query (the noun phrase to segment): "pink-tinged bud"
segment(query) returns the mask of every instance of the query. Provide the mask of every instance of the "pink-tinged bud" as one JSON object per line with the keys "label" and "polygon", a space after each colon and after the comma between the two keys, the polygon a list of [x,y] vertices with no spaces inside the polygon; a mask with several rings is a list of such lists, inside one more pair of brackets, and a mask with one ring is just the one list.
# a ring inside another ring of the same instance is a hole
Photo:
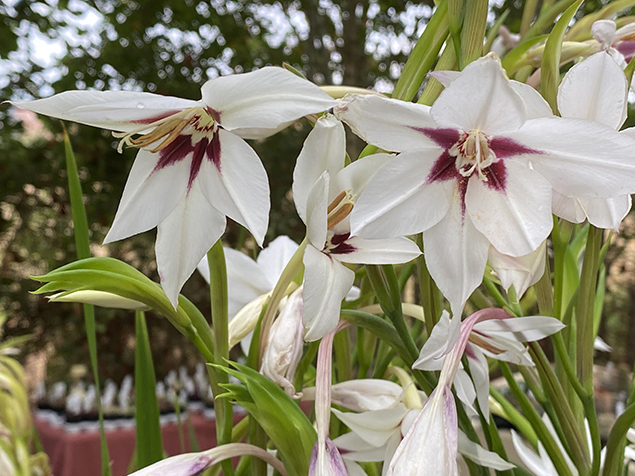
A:
{"label": "pink-tinged bud", "polygon": [[326,438],[324,451],[320,451],[319,445],[319,441],[315,443],[311,456],[309,472],[309,476],[348,476],[348,472],[341,455],[337,448],[329,438]]}
{"label": "pink-tinged bud", "polygon": [[[331,402],[357,412],[375,411],[394,407],[401,402],[404,390],[401,386],[391,381],[379,379],[361,379],[342,382],[331,386]],[[315,387],[303,389],[303,400],[313,400],[315,397]]]}
{"label": "pink-tinged bud", "polygon": [[457,458],[458,446],[458,429],[456,409],[453,394],[447,385],[436,389],[426,403],[397,449],[390,463],[386,476],[423,476],[431,475],[458,476]]}
{"label": "pink-tinged bud", "polygon": [[304,341],[303,336],[302,315],[303,305],[302,288],[298,288],[289,298],[272,327],[269,336],[269,340],[264,353],[260,372],[282,387],[288,395],[295,396],[295,389],[293,385],[293,380],[298,363],[302,355]]}

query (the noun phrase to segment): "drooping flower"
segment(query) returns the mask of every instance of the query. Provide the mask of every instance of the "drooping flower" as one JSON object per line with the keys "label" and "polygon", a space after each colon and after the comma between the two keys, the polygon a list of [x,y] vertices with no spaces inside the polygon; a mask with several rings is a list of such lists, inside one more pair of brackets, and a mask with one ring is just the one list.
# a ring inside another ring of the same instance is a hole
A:
{"label": "drooping flower", "polygon": [[[457,391],[457,395],[466,405],[471,406],[476,398],[484,415],[489,416],[489,369],[486,357],[529,367],[534,365],[523,343],[539,340],[561,330],[564,326],[560,321],[552,317],[534,316],[513,318],[504,310],[488,310],[488,312],[479,315],[480,319],[464,322],[461,327],[461,334],[465,340],[465,350],[471,373],[471,379],[466,371],[459,366],[454,383]],[[451,320],[448,313],[444,312],[422,349],[418,360],[413,364],[413,368],[424,370],[440,370],[456,345],[448,346],[447,341],[451,339],[451,325],[456,319]]]}
{"label": "drooping flower", "polygon": [[494,247],[490,247],[488,257],[488,261],[500,279],[502,287],[506,290],[513,286],[519,299],[522,297],[528,288],[538,282],[543,275],[545,270],[546,256],[546,240],[534,251],[523,256],[518,257],[514,257],[500,253]]}
{"label": "drooping flower", "polygon": [[341,263],[364,264],[391,264],[408,262],[421,253],[415,243],[403,237],[385,239],[367,240],[351,234],[349,216],[360,193],[371,178],[390,157],[386,154],[377,154],[365,157],[345,167],[345,133],[343,125],[330,114],[320,118],[306,140],[294,171],[293,193],[297,211],[307,228],[308,243],[303,260],[305,266],[304,283],[304,309],[303,322],[306,329],[305,340],[310,341],[319,339],[334,329],[338,322],[341,302],[349,291],[354,281],[354,272]]}
{"label": "drooping flower", "polygon": [[366,238],[388,237],[423,232],[424,248],[430,273],[451,304],[454,314],[459,314],[466,300],[481,281],[490,244],[501,253],[516,257],[531,253],[546,239],[552,229],[551,206],[551,188],[564,195],[584,197],[612,197],[631,193],[635,188],[635,142],[604,125],[588,121],[543,116],[540,112],[546,103],[532,87],[508,79],[495,56],[489,55],[470,64],[441,94],[432,107],[372,96],[353,96],[336,108],[336,114],[366,141],[384,149],[401,153],[371,179],[351,215],[352,232]]}
{"label": "drooping flower", "polygon": [[261,246],[267,228],[269,208],[269,188],[266,173],[256,153],[244,140],[264,138],[274,134],[304,115],[324,111],[333,105],[333,100],[316,86],[281,68],[267,67],[254,72],[211,79],[202,86],[202,101],[196,101],[137,92],[68,91],[49,98],[28,102],[14,102],[16,106],[54,117],[113,130],[120,141],[119,150],[126,146],[140,149],[130,174],[113,224],[105,240],[107,244],[158,226],[156,246],[157,265],[162,285],[172,304],[176,306],[179,291],[205,254],[224,232],[227,216],[246,227]]}

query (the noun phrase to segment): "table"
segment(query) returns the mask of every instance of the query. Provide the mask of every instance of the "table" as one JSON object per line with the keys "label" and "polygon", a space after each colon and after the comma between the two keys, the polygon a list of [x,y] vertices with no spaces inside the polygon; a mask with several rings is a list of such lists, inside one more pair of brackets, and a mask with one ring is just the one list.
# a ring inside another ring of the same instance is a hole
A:
{"label": "table", "polygon": [[[54,476],[99,476],[101,472],[100,439],[98,431],[91,430],[76,432],[68,431],[68,425],[56,425],[47,420],[35,415],[34,422],[44,449],[49,457]],[[136,445],[136,429],[132,426],[127,428],[106,429],[106,437],[112,466],[113,476],[125,476]],[[200,413],[189,412],[190,416],[201,451],[216,446],[216,437],[215,420],[209,418]],[[163,447],[167,454],[174,455],[182,453],[178,433],[178,426],[174,421],[161,424]],[[183,423],[186,453],[191,451],[187,424],[184,418]],[[235,415],[236,422],[243,415]]]}

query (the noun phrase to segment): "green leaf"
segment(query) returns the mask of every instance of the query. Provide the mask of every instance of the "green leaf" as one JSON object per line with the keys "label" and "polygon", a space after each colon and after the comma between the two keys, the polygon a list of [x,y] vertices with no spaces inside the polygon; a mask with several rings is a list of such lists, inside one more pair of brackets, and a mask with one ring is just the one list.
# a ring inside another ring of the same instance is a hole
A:
{"label": "green leaf", "polygon": [[583,0],[578,0],[562,14],[549,36],[546,43],[542,60],[541,75],[541,87],[542,95],[550,105],[554,114],[558,114],[557,99],[557,95],[560,78],[560,62],[563,39],[568,26],[581,4]]}
{"label": "green leaf", "polygon": [[[68,134],[64,127],[64,140],[69,190],[77,251],[78,258],[88,258],[90,254],[88,224],[76,162]],[[101,403],[101,394],[98,367],[94,306],[85,303],[83,307],[86,332],[93,375],[96,389],[96,403],[99,417],[102,475],[107,476],[111,475],[110,459],[104,430],[103,413]]]}
{"label": "green leaf", "polygon": [[317,438],[316,432],[310,421],[294,400],[293,400],[277,385],[253,369],[236,363],[230,362],[238,371],[226,367],[214,366],[238,379],[244,385],[240,389],[232,385],[224,385],[234,401],[245,408],[264,430],[280,453],[284,462],[289,474],[303,475],[308,474],[311,451]]}
{"label": "green leaf", "polygon": [[143,312],[137,311],[135,315],[136,329],[135,374],[135,401],[137,402],[135,415],[136,425],[137,465],[139,470],[161,460],[163,455],[159,408],[156,392],[156,381],[145,316]]}
{"label": "green leaf", "polygon": [[547,38],[547,35],[542,35],[537,37],[524,41],[514,48],[508,53],[505,56],[502,60],[502,66],[507,72],[510,77],[520,68],[529,64],[527,61],[523,60],[523,58],[528,51],[537,44]]}

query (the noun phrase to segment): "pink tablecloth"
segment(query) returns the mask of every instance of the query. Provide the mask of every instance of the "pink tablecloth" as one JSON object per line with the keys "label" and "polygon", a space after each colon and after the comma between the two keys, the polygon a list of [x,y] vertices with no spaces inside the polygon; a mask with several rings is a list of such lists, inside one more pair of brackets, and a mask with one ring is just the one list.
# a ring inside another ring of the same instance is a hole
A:
{"label": "pink tablecloth", "polygon": [[[75,433],[69,433],[61,426],[52,426],[49,422],[35,417],[35,424],[45,451],[49,456],[54,476],[97,476],[101,474],[100,440],[98,431],[86,431]],[[106,437],[112,464],[113,476],[125,476],[135,448],[135,428],[130,428],[106,430]],[[199,445],[201,450],[211,448],[216,445],[216,438],[215,421],[193,412],[191,417]],[[164,450],[170,455],[181,454],[177,423],[168,423],[162,426],[162,433]],[[186,451],[190,451],[190,445],[186,423],[184,429]]]}

